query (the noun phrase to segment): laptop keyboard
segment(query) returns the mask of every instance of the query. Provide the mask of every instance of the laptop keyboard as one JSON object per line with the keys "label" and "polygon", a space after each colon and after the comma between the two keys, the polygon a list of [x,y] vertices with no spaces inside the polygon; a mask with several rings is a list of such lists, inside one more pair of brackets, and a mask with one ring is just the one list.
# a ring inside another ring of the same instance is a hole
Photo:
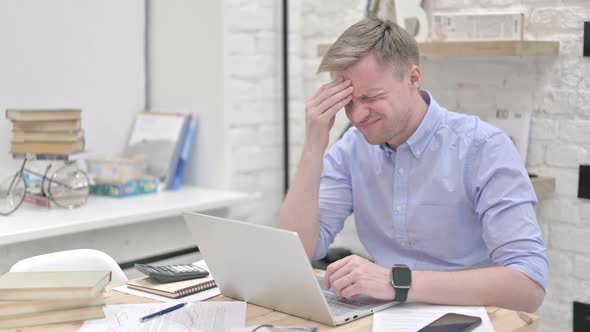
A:
{"label": "laptop keyboard", "polygon": [[371,305],[357,301],[352,300],[348,300],[340,297],[333,293],[328,291],[323,291],[324,295],[328,303],[330,309],[334,315],[339,315],[347,313],[354,310],[363,310],[372,307]]}
{"label": "laptop keyboard", "polygon": [[363,308],[367,306],[367,304],[359,301],[345,299],[338,296],[332,292],[328,291],[323,291],[324,295],[328,302],[333,303],[341,304],[351,308]]}
{"label": "laptop keyboard", "polygon": [[327,301],[332,314],[337,316],[348,313],[354,310],[363,310],[374,306],[372,305],[358,301],[345,299],[326,289],[323,279],[318,277],[319,282],[324,295]]}

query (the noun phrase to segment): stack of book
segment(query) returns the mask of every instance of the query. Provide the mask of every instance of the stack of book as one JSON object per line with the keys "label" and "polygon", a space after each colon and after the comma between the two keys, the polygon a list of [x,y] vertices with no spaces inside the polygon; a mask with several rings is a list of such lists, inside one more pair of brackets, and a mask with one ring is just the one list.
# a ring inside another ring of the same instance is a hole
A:
{"label": "stack of book", "polygon": [[14,155],[22,155],[29,154],[54,156],[57,155],[67,155],[83,151],[85,145],[84,132],[81,127],[81,109],[6,109],[6,118],[12,121],[13,127],[13,134],[10,151]]}
{"label": "stack of book", "polygon": [[0,277],[0,329],[20,328],[31,326],[87,320],[100,318],[104,317],[103,309],[105,302],[103,289],[111,280],[111,271],[60,271],[58,272],[8,272]]}

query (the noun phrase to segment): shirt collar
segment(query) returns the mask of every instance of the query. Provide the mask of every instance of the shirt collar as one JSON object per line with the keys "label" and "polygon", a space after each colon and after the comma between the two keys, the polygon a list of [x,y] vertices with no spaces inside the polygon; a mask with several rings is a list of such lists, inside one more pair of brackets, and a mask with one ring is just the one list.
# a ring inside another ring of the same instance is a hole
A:
{"label": "shirt collar", "polygon": [[[425,90],[421,90],[420,93],[423,98],[429,105],[424,118],[419,126],[416,130],[406,142],[415,158],[419,159],[423,152],[434,135],[435,131],[442,119],[443,113],[439,104],[437,103],[429,92]],[[382,144],[378,147],[385,153],[389,153],[391,150],[386,144]]]}

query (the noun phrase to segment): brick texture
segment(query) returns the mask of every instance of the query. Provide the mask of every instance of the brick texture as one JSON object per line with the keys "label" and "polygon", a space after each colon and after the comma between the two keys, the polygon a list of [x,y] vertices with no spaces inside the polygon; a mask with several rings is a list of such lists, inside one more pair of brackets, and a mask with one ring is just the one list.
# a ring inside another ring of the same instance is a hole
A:
{"label": "brick texture", "polygon": [[[224,10],[225,14],[226,84],[227,124],[228,132],[230,181],[232,189],[257,193],[257,198],[253,201],[234,208],[230,212],[230,217],[255,223],[271,225],[275,223],[279,208],[283,197],[282,178],[282,153],[283,139],[282,135],[281,88],[281,32],[280,2],[269,0],[226,0]],[[297,66],[291,67],[291,76],[297,78],[302,77]],[[294,16],[299,17],[298,5],[291,9],[295,9]],[[302,57],[298,56],[293,59],[302,62]],[[298,34],[293,34],[292,39],[299,38]],[[297,41],[291,41],[291,45],[297,45]],[[294,27],[297,32],[299,27]]]}

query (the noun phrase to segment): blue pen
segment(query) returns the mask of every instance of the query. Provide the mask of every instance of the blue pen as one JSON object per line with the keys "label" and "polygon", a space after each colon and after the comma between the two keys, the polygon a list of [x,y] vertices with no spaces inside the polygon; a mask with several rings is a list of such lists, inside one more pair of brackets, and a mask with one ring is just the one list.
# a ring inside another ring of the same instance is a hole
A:
{"label": "blue pen", "polygon": [[170,307],[162,310],[140,318],[140,322],[142,323],[171,312],[181,308],[185,306],[188,303],[180,303]]}

